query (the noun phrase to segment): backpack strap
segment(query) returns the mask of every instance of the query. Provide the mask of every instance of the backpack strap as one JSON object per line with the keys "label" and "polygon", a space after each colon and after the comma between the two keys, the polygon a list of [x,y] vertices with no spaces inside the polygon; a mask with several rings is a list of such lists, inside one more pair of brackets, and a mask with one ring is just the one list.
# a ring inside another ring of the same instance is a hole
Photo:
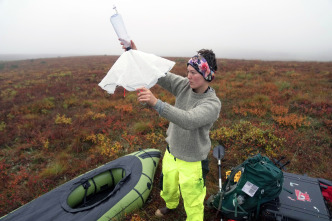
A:
{"label": "backpack strap", "polygon": [[[227,193],[228,192],[233,190],[231,188],[230,190],[230,185],[234,180],[234,178],[238,171],[242,171],[240,172],[243,173],[243,170],[244,168],[242,164],[240,165],[239,165],[231,170],[231,172],[225,183],[225,185],[223,187],[223,191]],[[236,183],[239,183],[240,179],[239,181]]]}
{"label": "backpack strap", "polygon": [[248,212],[244,210],[238,202],[237,198],[237,194],[235,192],[233,201],[235,205],[234,208],[235,206],[235,212],[234,210],[235,216],[236,218],[237,216],[237,208],[239,208],[243,213],[248,214]]}
{"label": "backpack strap", "polygon": [[221,212],[222,202],[224,193],[223,189],[220,194],[220,198],[217,211],[216,214],[216,219],[218,216],[220,210]]}
{"label": "backpack strap", "polygon": [[261,202],[261,197],[264,192],[264,190],[263,188],[260,192],[257,204],[256,215],[256,220],[258,220],[260,208]]}

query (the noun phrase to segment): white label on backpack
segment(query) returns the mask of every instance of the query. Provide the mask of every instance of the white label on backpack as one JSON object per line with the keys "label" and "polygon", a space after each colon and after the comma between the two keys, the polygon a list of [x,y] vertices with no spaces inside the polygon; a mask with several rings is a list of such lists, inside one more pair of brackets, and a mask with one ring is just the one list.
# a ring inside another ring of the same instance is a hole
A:
{"label": "white label on backpack", "polygon": [[248,181],[247,181],[244,186],[243,185],[242,191],[249,195],[251,197],[253,197],[258,189],[259,189],[259,187],[255,185]]}

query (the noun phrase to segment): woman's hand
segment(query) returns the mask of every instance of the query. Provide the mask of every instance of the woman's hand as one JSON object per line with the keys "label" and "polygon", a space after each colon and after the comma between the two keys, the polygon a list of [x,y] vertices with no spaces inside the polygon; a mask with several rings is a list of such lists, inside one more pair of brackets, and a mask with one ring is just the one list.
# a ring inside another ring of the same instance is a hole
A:
{"label": "woman's hand", "polygon": [[[131,49],[136,50],[137,50],[137,48],[134,42],[133,42],[131,39],[130,44]],[[126,47],[125,47],[123,42],[122,39],[119,39],[120,43],[121,44],[123,49],[126,51],[127,50]]]}
{"label": "woman's hand", "polygon": [[144,87],[142,88],[137,89],[138,95],[138,101],[143,103],[147,103],[148,105],[153,107],[154,106],[155,106],[158,100],[150,90]]}

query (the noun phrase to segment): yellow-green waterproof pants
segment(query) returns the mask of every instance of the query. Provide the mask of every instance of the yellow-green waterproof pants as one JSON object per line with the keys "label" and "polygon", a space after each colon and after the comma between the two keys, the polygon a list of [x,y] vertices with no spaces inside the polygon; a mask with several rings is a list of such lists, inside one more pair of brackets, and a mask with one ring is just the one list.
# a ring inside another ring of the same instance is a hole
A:
{"label": "yellow-green waterproof pants", "polygon": [[184,205],[185,210],[187,215],[187,221],[203,221],[204,213],[204,201],[206,193],[206,188],[204,182],[202,168],[202,161],[192,162],[187,162],[176,158],[170,153],[166,149],[162,165],[163,181],[162,185],[161,197],[165,200],[167,208],[172,209],[176,208],[179,204],[180,190],[183,199]]}

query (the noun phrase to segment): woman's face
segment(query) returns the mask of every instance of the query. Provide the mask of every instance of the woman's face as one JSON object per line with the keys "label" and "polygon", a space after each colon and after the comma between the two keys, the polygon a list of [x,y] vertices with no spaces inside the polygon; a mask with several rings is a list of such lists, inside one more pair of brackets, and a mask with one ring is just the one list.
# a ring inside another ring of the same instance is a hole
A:
{"label": "woman's face", "polygon": [[189,79],[190,87],[197,93],[204,93],[205,91],[208,87],[208,82],[204,79],[202,75],[195,70],[191,65],[188,65],[187,68],[187,78]]}

